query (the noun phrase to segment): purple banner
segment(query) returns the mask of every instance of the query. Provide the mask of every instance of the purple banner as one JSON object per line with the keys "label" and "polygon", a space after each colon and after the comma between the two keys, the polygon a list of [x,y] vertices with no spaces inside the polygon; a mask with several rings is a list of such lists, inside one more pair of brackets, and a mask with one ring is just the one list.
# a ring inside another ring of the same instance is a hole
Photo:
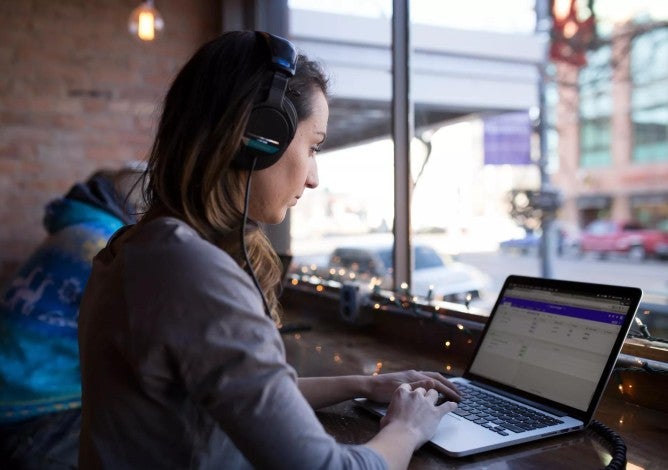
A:
{"label": "purple banner", "polygon": [[572,306],[554,304],[531,300],[508,297],[504,297],[501,303],[506,304],[510,303],[514,307],[547,313],[556,314],[586,320],[611,324],[615,325],[619,325],[623,324],[625,316],[624,314],[617,313]]}
{"label": "purple banner", "polygon": [[531,143],[532,125],[528,112],[513,112],[484,118],[483,122],[484,130],[484,163],[492,165],[509,164],[523,165],[531,164]]}

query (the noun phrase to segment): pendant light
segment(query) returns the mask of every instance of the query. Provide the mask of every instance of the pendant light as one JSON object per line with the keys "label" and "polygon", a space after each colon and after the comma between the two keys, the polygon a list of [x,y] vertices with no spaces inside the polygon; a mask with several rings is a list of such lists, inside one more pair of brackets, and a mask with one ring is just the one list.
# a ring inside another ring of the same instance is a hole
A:
{"label": "pendant light", "polygon": [[153,4],[153,0],[146,0],[132,11],[128,23],[128,29],[131,34],[136,36],[143,41],[151,41],[155,39],[158,34],[164,29],[164,22],[162,17]]}

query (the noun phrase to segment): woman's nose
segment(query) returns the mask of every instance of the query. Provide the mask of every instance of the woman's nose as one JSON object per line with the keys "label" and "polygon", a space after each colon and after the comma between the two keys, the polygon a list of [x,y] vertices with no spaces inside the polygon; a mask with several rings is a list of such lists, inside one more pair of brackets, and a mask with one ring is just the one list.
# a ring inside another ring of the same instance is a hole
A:
{"label": "woman's nose", "polygon": [[319,183],[317,164],[315,159],[316,158],[312,159],[312,163],[311,167],[307,176],[306,185],[307,188],[313,189],[317,187]]}

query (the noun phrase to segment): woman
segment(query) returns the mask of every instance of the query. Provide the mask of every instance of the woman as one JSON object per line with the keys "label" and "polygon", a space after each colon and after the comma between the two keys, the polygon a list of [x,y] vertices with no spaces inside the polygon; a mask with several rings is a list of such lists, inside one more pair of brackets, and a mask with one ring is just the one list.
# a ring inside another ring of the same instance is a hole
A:
{"label": "woman", "polygon": [[[412,452],[432,435],[441,417],[456,406],[451,402],[435,407],[438,391],[455,400],[459,398],[453,386],[437,374],[407,372],[368,377],[357,376],[299,379],[287,362],[275,321],[278,317],[276,290],[280,281],[279,261],[256,223],[279,223],[305,190],[318,185],[315,156],[325,138],[328,115],[327,81],[316,64],[297,54],[289,42],[265,33],[229,32],[203,46],[180,71],[168,93],[147,170],[147,213],[137,225],[118,232],[96,259],[80,312],[80,342],[83,394],[80,464],[84,468],[372,468],[406,468]],[[326,434],[312,410],[358,396],[392,402],[378,434],[364,446],[341,446]]]}

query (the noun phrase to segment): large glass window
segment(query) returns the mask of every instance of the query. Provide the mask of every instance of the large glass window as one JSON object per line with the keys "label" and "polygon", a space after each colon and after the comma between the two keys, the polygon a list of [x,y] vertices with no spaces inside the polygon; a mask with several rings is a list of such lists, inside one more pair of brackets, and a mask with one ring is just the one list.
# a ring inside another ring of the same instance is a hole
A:
{"label": "large glass window", "polygon": [[391,284],[391,267],[378,253],[392,250],[392,227],[394,216],[393,188],[394,176],[393,147],[391,137],[391,34],[392,2],[313,1],[291,0],[289,4],[291,39],[312,58],[321,62],[329,75],[331,97],[328,136],[317,159],[319,174],[319,187],[306,191],[290,215],[291,249],[293,257],[293,269],[301,274],[321,276],[333,282],[382,280],[384,285]]}
{"label": "large glass window", "polygon": [[633,149],[633,161],[640,162],[668,161],[668,28],[664,27],[636,36],[633,40],[631,50],[631,73],[633,86],[632,95]]}
{"label": "large glass window", "polygon": [[579,77],[580,143],[580,166],[584,168],[609,166],[611,161],[610,142],[611,144],[612,85],[611,50],[610,46],[604,46],[587,54],[587,66],[580,71]]}
{"label": "large glass window", "polygon": [[[443,2],[418,0],[409,2],[411,22],[411,95],[415,111],[415,138],[411,145],[410,175],[412,183],[411,224],[413,228],[412,285],[408,288],[416,295],[464,301],[496,292],[488,277],[472,264],[456,259],[463,251],[495,250],[501,240],[524,233],[508,216],[508,191],[517,186],[536,188],[539,182],[527,149],[522,166],[514,170],[505,164],[486,169],[483,159],[484,117],[490,114],[512,111],[524,112],[524,127],[529,126],[528,109],[537,103],[537,70],[526,61],[535,45],[523,50],[535,28],[534,0],[525,0],[509,5],[486,0],[472,1],[453,9]],[[394,212],[394,149],[391,132],[391,1],[351,1],[313,2],[290,0],[291,26],[295,41],[304,40],[303,48],[313,56],[322,59],[331,74],[333,87],[329,136],[319,159],[320,186],[306,193],[291,214],[291,243],[295,268],[307,275],[316,274],[337,281],[372,278],[381,272],[363,273],[365,268],[382,264],[383,286],[399,288],[391,285],[392,259]],[[528,150],[530,133],[523,131],[524,144]]]}
{"label": "large glass window", "polygon": [[[552,185],[563,184],[564,205],[555,213],[551,232],[544,237],[541,180],[535,107],[539,104],[540,44],[533,33],[533,21],[516,28],[473,28],[456,8],[450,16],[438,14],[447,2],[410,1],[411,48],[410,79],[415,125],[409,165],[412,196],[396,204],[411,204],[412,286],[393,286],[395,203],[395,178],[406,178],[405,174],[396,175],[392,125],[391,1],[337,0],[318,2],[291,0],[291,36],[298,46],[324,63],[333,81],[328,141],[318,159],[320,182],[318,189],[306,191],[299,204],[291,210],[291,247],[297,271],[316,288],[317,278],[329,281],[359,281],[427,297],[464,302],[484,315],[509,273],[618,284],[636,283],[646,292],[645,301],[661,305],[668,303],[664,261],[655,256],[637,263],[623,253],[582,254],[580,243],[590,221],[602,219],[638,217],[664,227],[664,189],[652,190],[650,201],[642,187],[626,196],[604,176],[616,171],[611,159],[611,116],[630,111],[616,109],[612,98],[613,68],[610,43],[588,53],[588,65],[582,69],[577,82],[548,68],[548,76],[560,77],[546,84],[547,179],[558,170],[560,178],[554,178]],[[561,86],[580,90],[578,112],[581,128],[576,128],[572,113],[566,113],[568,122],[558,122],[553,110],[566,94]],[[510,23],[534,13],[532,2],[503,2]],[[667,118],[644,119],[645,111],[656,112],[634,91],[634,122],[668,123]],[[653,72],[639,82],[651,96],[662,96],[659,83],[667,74]],[[582,154],[578,166],[568,157],[559,161],[554,129],[559,129],[560,151]],[[498,1],[470,1],[479,13],[487,14]],[[490,136],[496,139],[497,153],[490,158]],[[636,173],[618,176],[635,182],[644,176]],[[641,67],[634,64],[634,87]],[[660,208],[647,216],[650,205]]]}

